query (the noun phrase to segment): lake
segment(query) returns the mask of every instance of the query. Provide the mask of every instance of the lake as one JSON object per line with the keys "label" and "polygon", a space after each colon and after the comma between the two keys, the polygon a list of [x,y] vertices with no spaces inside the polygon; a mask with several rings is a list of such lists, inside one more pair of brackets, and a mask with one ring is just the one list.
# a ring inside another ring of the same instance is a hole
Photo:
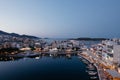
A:
{"label": "lake", "polygon": [[29,58],[23,57],[25,58],[18,59],[11,61],[0,61],[0,80],[89,80],[89,76],[87,72],[86,71],[86,65],[77,57],[79,56],[74,55],[72,56],[70,57],[72,58],[68,58],[65,56],[54,57],[46,56],[37,57],[37,59],[33,58]]}

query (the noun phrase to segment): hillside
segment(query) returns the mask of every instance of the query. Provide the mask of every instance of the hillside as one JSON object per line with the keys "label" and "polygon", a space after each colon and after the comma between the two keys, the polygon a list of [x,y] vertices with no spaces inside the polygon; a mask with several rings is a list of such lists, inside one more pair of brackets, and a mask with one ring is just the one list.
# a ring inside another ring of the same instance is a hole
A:
{"label": "hillside", "polygon": [[7,35],[15,37],[19,37],[26,38],[39,39],[39,37],[28,35],[22,35],[15,33],[11,33],[5,32],[1,30],[0,31],[0,35]]}

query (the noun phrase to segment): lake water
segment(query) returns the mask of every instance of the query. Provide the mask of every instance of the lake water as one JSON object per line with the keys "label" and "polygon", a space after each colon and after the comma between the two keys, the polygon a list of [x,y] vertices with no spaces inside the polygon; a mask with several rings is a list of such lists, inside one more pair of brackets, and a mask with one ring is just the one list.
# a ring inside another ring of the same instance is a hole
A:
{"label": "lake water", "polygon": [[[32,58],[13,58],[0,56],[0,80],[90,80],[90,77],[86,71],[86,64],[83,63],[82,60],[79,59],[78,56],[73,55],[71,58],[67,58],[66,56],[53,57],[47,56],[42,56],[38,59]],[[100,42],[87,41],[89,42],[83,41],[80,42],[83,43],[89,47],[91,46],[89,45],[95,44]],[[12,60],[14,61],[11,61]]]}
{"label": "lake water", "polygon": [[0,80],[89,80],[89,76],[87,72],[86,71],[86,65],[77,57],[79,56],[73,56],[70,58],[65,57],[67,56],[55,57],[43,56],[38,59],[32,58],[24,58],[13,61],[1,61],[0,64]]}

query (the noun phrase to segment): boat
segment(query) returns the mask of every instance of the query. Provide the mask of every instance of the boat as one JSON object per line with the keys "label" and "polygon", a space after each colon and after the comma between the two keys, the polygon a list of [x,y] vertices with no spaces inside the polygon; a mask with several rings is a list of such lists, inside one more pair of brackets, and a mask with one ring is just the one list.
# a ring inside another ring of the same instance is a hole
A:
{"label": "boat", "polygon": [[40,59],[40,57],[35,57],[35,59]]}
{"label": "boat", "polygon": [[97,79],[97,77],[96,76],[92,76],[92,77],[89,78],[91,79]]}
{"label": "boat", "polygon": [[52,55],[53,54],[48,55],[51,57]]}
{"label": "boat", "polygon": [[95,70],[95,67],[91,64],[90,64],[85,68],[88,68],[90,70]]}
{"label": "boat", "polygon": [[77,54],[79,59],[80,57],[82,60],[83,57],[79,54]]}
{"label": "boat", "polygon": [[83,59],[82,58],[83,63],[88,64],[90,63],[86,60],[84,59]]}
{"label": "boat", "polygon": [[68,58],[71,58],[71,55],[70,54],[66,54],[67,59]]}
{"label": "boat", "polygon": [[82,59],[84,59],[80,56],[77,58]]}
{"label": "boat", "polygon": [[98,73],[94,71],[88,71],[88,74],[91,75],[96,75]]}
{"label": "boat", "polygon": [[95,68],[89,68],[89,70],[95,70]]}

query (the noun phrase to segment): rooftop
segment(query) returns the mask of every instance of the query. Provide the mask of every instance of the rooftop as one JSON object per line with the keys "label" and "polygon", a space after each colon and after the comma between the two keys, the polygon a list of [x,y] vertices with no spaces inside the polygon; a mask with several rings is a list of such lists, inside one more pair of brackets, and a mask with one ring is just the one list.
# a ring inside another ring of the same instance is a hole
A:
{"label": "rooftop", "polygon": [[111,70],[107,69],[106,71],[114,78],[120,78],[120,74],[116,71],[115,70]]}

